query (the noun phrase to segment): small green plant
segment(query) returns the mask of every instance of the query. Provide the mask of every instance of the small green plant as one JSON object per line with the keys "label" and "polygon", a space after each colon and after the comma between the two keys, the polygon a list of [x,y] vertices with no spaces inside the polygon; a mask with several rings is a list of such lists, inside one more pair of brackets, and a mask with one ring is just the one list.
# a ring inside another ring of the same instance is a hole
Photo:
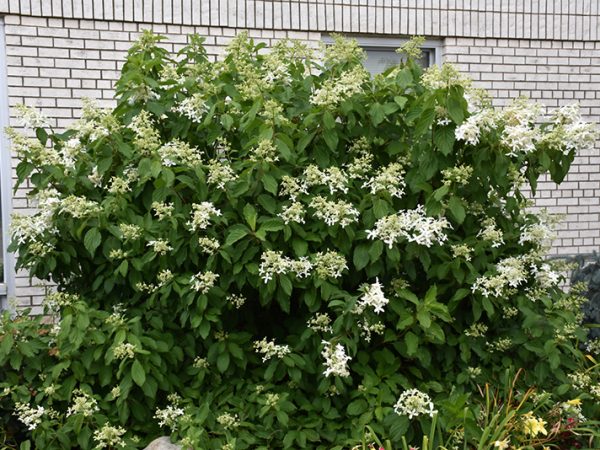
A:
{"label": "small green plant", "polygon": [[[540,108],[521,99],[498,111],[450,65],[423,70],[410,59],[372,79],[362,66],[363,53],[355,42],[337,39],[320,60],[298,42],[283,41],[268,52],[242,35],[234,39],[222,61],[210,62],[198,36],[174,58],[158,45],[161,38],[146,32],[131,50],[117,86],[118,106],[106,111],[85,103],[81,120],[64,132],[54,132],[37,112],[24,108],[23,119],[36,135],[35,140],[10,131],[19,185],[27,182],[40,210],[32,216],[14,216],[12,236],[19,267],[58,286],[45,302],[48,320],[4,317],[0,330],[0,407],[21,425],[19,432],[37,448],[139,448],[158,435],[171,433],[172,438],[191,448],[348,448],[360,441],[365,426],[397,448],[407,442],[441,446],[438,434],[423,433],[435,420],[443,432],[460,426],[480,384],[499,385],[506,370],[523,370],[520,383],[553,393],[557,402],[578,396],[588,417],[598,415],[598,367],[589,365],[578,345],[587,332],[580,326],[582,298],[559,289],[560,276],[544,258],[551,233],[547,218],[530,213],[522,187],[536,187],[537,178],[546,173],[560,183],[577,150],[593,145],[596,134],[580,117],[577,106],[562,107],[540,125]],[[485,444],[507,425],[490,409]]]}

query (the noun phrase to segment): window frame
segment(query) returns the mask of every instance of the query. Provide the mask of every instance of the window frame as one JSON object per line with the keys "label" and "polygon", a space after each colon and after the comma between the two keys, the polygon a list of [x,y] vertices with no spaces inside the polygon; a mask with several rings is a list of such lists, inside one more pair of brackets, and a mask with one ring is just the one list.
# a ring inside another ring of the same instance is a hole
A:
{"label": "window frame", "polygon": [[[360,47],[366,50],[370,49],[377,50],[395,50],[399,48],[410,40],[409,38],[400,38],[385,36],[366,36],[344,35],[349,38],[355,39]],[[442,41],[440,40],[426,39],[421,49],[429,51],[429,67],[436,65],[442,65]],[[328,35],[322,38],[322,40],[326,45],[334,42],[333,38]]]}
{"label": "window frame", "polygon": [[13,254],[7,251],[10,240],[10,224],[12,208],[12,164],[9,140],[3,130],[10,125],[10,115],[8,97],[7,63],[6,50],[5,25],[4,17],[0,16],[0,212],[2,219],[2,227],[0,233],[2,241],[3,271],[3,280],[0,284],[0,311],[10,308],[9,299],[15,297],[15,259]]}

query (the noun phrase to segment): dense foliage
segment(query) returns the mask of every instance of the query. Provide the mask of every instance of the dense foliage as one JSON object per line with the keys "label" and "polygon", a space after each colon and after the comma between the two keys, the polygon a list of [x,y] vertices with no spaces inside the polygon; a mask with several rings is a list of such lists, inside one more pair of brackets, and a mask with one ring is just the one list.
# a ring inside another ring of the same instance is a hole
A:
{"label": "dense foliage", "polygon": [[[468,405],[479,384],[501,385],[505,375],[523,369],[519,383],[549,394],[557,405],[576,396],[588,418],[599,415],[598,366],[578,347],[587,330],[580,326],[582,297],[559,290],[560,274],[543,259],[551,234],[546,218],[532,214],[522,190],[548,171],[557,183],[564,177],[577,149],[594,144],[594,131],[579,118],[577,106],[563,108],[538,127],[540,108],[521,99],[499,111],[449,65],[423,71],[412,59],[371,79],[362,66],[363,52],[351,41],[338,40],[318,59],[300,43],[284,41],[267,53],[243,36],[235,38],[222,62],[210,62],[197,36],[174,60],[157,43],[160,38],[146,33],[130,52],[117,87],[118,107],[106,112],[86,103],[81,120],[64,133],[54,133],[34,111],[23,110],[36,140],[12,133],[13,147],[21,159],[17,169],[20,184],[29,181],[40,209],[37,215],[14,217],[13,246],[20,266],[58,286],[58,292],[48,296],[45,307],[55,321],[44,326],[39,319],[5,318],[0,330],[1,406],[13,414],[37,448],[137,448],[166,431],[192,448],[348,448],[361,440],[366,426],[395,445],[414,439],[434,415],[444,431],[465,426],[460,440],[476,435],[482,424]],[[526,426],[495,438],[546,443],[533,412],[529,413],[536,432]],[[558,423],[570,414],[559,408]],[[414,42],[404,50],[414,54]]]}

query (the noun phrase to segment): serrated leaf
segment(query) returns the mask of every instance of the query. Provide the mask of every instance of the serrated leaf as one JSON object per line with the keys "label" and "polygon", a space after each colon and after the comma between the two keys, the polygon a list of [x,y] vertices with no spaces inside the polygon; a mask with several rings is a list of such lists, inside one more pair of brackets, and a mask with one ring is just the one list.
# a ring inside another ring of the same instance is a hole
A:
{"label": "serrated leaf", "polygon": [[461,224],[464,220],[466,216],[466,212],[462,202],[458,197],[454,196],[450,198],[448,205],[451,214],[457,223]]}
{"label": "serrated leaf", "polygon": [[353,401],[349,404],[347,408],[347,412],[349,415],[356,416],[361,414],[367,410],[368,408],[367,402],[364,399],[360,398]]}
{"label": "serrated leaf", "polygon": [[357,270],[361,270],[366,267],[370,260],[369,254],[369,250],[370,244],[363,243],[356,247],[354,251],[353,258],[353,262]]}
{"label": "serrated leaf", "polygon": [[399,105],[400,109],[403,109],[406,104],[408,100],[406,97],[400,96],[396,96],[395,98],[394,96],[394,101]]}
{"label": "serrated leaf", "polygon": [[256,228],[257,212],[255,208],[252,204],[249,203],[244,206],[243,210],[243,214],[246,221],[250,227],[250,229],[254,231]]}
{"label": "serrated leaf", "polygon": [[101,243],[101,234],[97,228],[92,228],[88,230],[84,237],[84,245],[86,249],[87,249],[91,256],[94,256],[95,251]]}
{"label": "serrated leaf", "polygon": [[272,176],[267,173],[263,175],[261,179],[263,186],[267,192],[269,192],[273,194],[276,194],[278,185],[276,179]]}
{"label": "serrated leaf", "polygon": [[444,155],[449,155],[453,150],[454,145],[455,141],[455,131],[453,127],[447,126],[436,128],[433,136],[435,144],[440,151]]}
{"label": "serrated leaf", "polygon": [[146,374],[144,369],[141,363],[136,359],[133,363],[131,369],[131,376],[133,380],[138,386],[142,386],[145,382],[146,380]]}
{"label": "serrated leaf", "polygon": [[225,241],[224,246],[230,246],[234,243],[238,241],[250,233],[250,230],[245,225],[241,224],[236,224],[229,228],[227,232],[227,237]]}
{"label": "serrated leaf", "polygon": [[371,118],[371,120],[374,126],[376,126],[380,124],[385,119],[386,115],[385,111],[384,106],[379,103],[374,103],[371,107],[369,111],[369,114]]}

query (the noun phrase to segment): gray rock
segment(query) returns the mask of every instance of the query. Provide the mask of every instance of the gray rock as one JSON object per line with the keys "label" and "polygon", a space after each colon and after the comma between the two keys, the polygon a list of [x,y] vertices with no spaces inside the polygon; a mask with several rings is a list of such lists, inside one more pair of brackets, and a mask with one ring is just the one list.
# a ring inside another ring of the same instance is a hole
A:
{"label": "gray rock", "polygon": [[170,437],[162,437],[158,438],[151,442],[144,450],[182,450],[182,447],[176,444],[171,443]]}

